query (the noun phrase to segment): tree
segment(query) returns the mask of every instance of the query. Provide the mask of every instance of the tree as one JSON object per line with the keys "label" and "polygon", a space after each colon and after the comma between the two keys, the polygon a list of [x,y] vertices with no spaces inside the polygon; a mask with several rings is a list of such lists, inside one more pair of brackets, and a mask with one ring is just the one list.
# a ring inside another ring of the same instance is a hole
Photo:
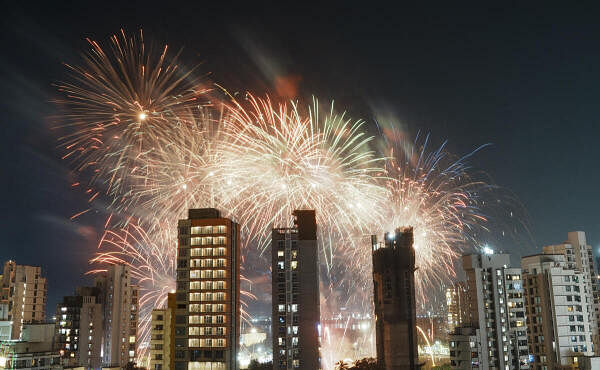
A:
{"label": "tree", "polygon": [[382,370],[383,368],[377,364],[377,360],[374,358],[365,358],[354,361],[353,366],[349,369],[364,370]]}
{"label": "tree", "polygon": [[335,364],[335,369],[338,370],[345,370],[349,369],[349,368],[345,361],[341,360]]}
{"label": "tree", "polygon": [[272,362],[264,363],[260,363],[255,359],[253,359],[250,363],[248,369],[249,370],[272,370],[273,368]]}

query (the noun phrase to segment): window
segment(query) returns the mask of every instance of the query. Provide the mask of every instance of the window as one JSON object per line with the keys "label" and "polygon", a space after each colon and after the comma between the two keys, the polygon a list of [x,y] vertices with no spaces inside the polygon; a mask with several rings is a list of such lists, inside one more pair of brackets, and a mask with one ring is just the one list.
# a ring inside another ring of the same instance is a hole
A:
{"label": "window", "polygon": [[277,252],[278,257],[280,257],[280,258],[284,257],[284,251],[280,250]]}
{"label": "window", "polygon": [[217,245],[224,245],[226,242],[226,238],[223,236],[219,236],[214,238],[214,244]]}
{"label": "window", "polygon": [[297,269],[298,263],[297,261],[291,261],[291,269],[293,270]]}
{"label": "window", "polygon": [[196,338],[192,338],[190,339],[189,340],[189,347],[199,347],[200,345],[200,340]]}
{"label": "window", "polygon": [[217,226],[216,227],[216,233],[223,234],[226,232],[226,226],[224,225],[219,225]]}
{"label": "window", "polygon": [[202,239],[204,238],[198,237],[192,237],[191,240],[191,245],[194,246],[202,245]]}

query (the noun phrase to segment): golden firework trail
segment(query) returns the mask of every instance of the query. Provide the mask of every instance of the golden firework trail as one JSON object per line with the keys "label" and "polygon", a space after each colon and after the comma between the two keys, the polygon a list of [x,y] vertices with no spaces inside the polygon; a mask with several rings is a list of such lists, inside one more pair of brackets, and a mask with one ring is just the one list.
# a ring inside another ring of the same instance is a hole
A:
{"label": "golden firework trail", "polygon": [[[505,210],[505,203],[484,201],[498,194],[484,177],[473,174],[467,160],[480,149],[456,160],[449,155],[444,144],[430,151],[429,137],[408,142],[394,129],[381,136],[370,135],[365,122],[336,113],[333,104],[324,107],[315,99],[307,106],[298,101],[277,101],[247,93],[238,98],[228,94],[220,98],[177,65],[177,55],[169,57],[166,46],[158,52],[145,46],[142,33],[132,38],[122,32],[112,37],[107,50],[93,40],[81,66],[67,66],[73,81],[57,85],[65,97],[57,102],[62,109],[60,129],[66,132],[60,139],[64,159],[70,160],[80,179],[72,185],[85,190],[91,203],[109,198],[107,227],[93,264],[125,264],[131,267],[135,279],[143,293],[140,303],[140,327],[144,349],[147,344],[151,309],[164,303],[168,292],[174,288],[176,251],[176,221],[185,216],[187,208],[216,207],[242,226],[243,256],[252,253],[261,254],[269,247],[271,228],[290,225],[292,210],[306,208],[315,209],[318,223],[321,269],[322,315],[329,318],[342,307],[354,307],[366,313],[372,310],[371,255],[370,234],[381,235],[400,226],[411,225],[414,229],[418,294],[421,300],[427,300],[427,288],[454,277],[454,261],[465,249],[476,247],[487,231],[488,209]],[[94,206],[88,206],[72,218],[87,214]],[[323,357],[336,360],[336,352]]]}

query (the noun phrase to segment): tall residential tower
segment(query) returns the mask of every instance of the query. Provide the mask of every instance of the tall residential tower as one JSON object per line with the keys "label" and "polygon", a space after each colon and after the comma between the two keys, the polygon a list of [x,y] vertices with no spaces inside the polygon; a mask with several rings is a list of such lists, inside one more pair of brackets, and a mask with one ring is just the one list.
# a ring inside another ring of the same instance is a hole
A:
{"label": "tall residential tower", "polygon": [[7,261],[4,265],[3,273],[0,277],[0,304],[7,308],[7,320],[12,322],[12,339],[20,339],[23,325],[29,323],[44,322],[46,313],[47,283],[46,278],[41,276],[41,268],[36,266],[30,266],[18,265],[13,261]]}
{"label": "tall residential tower", "polygon": [[[509,370],[516,369],[529,369],[529,356],[525,310],[521,272],[521,268],[510,268],[510,254],[495,254],[486,247],[485,252],[463,256],[463,268],[467,276],[467,281],[471,322],[467,327],[478,330],[480,339],[477,350],[478,366],[484,368]],[[456,346],[459,342],[450,335],[450,342],[451,359],[453,368],[471,368],[472,364],[461,364],[460,352]],[[463,327],[455,333],[459,336],[464,335],[461,331]]]}
{"label": "tall residential tower", "polygon": [[103,354],[102,362],[105,367],[125,367],[128,362],[135,362],[136,356],[138,313],[139,304],[138,299],[138,287],[132,284],[130,268],[124,265],[110,265],[107,270],[96,278],[96,285],[102,292],[101,300],[103,305],[103,330],[104,334],[102,350]]}
{"label": "tall residential tower", "polygon": [[294,228],[277,228],[272,230],[272,272],[273,364],[273,369],[320,369],[320,307],[318,261],[317,230],[315,214],[315,210],[297,210],[293,212],[294,218]]}
{"label": "tall residential tower", "polygon": [[384,243],[378,243],[376,237],[372,235],[372,245],[374,296],[376,323],[376,335],[377,361],[385,370],[398,369],[414,370],[419,368],[417,346],[415,284],[414,280],[415,262],[415,252],[413,246],[413,231],[412,227],[397,229],[384,235]]}
{"label": "tall residential tower", "polygon": [[237,369],[237,354],[239,345],[240,315],[240,240],[238,224],[227,218],[221,217],[217,208],[189,209],[187,219],[178,221],[178,233],[177,285],[176,296],[175,323],[175,370],[218,369]]}

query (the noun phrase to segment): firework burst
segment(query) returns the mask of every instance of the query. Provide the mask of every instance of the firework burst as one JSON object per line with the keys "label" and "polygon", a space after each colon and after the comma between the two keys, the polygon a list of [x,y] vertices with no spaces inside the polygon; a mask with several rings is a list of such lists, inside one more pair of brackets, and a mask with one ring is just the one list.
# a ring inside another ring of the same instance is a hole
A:
{"label": "firework burst", "polygon": [[[466,161],[478,150],[454,161],[443,146],[429,151],[429,138],[411,143],[397,139],[396,131],[386,138],[383,150],[373,150],[374,137],[366,134],[365,124],[334,112],[333,104],[323,111],[315,98],[308,107],[295,102],[274,102],[268,97],[258,98],[248,93],[240,100],[228,95],[225,99],[208,98],[208,91],[176,65],[177,57],[168,58],[166,47],[157,53],[145,47],[142,34],[131,38],[122,33],[113,37],[107,53],[96,41],[90,41],[91,51],[85,55],[83,67],[68,66],[74,82],[58,85],[66,98],[58,102],[65,110],[62,127],[69,132],[61,140],[74,167],[82,176],[89,175],[91,202],[99,193],[90,188],[96,185],[111,198],[110,211],[121,221],[113,222],[109,218],[94,264],[124,264],[129,266],[142,294],[140,301],[140,329],[142,342],[147,343],[152,308],[164,305],[168,292],[175,287],[176,220],[184,216],[188,208],[214,206],[241,225],[243,253],[263,253],[269,245],[270,228],[290,225],[292,210],[305,208],[316,209],[322,270],[322,316],[330,315],[343,307],[356,308],[364,313],[371,311],[371,252],[369,236],[409,225],[414,226],[418,296],[425,301],[427,288],[455,276],[453,262],[464,250],[479,244],[490,208],[503,208],[505,204],[483,202],[497,189],[483,179],[475,179]],[[336,359],[336,353],[329,353],[325,358]]]}
{"label": "firework burst", "polygon": [[208,90],[191,77],[191,71],[182,72],[177,63],[178,54],[170,58],[167,45],[159,50],[146,46],[141,29],[138,36],[128,37],[123,30],[118,34],[112,36],[109,46],[105,48],[98,42],[88,39],[91,48],[83,57],[84,63],[80,66],[65,65],[69,69],[72,82],[57,84],[58,88],[66,97],[57,101],[64,113],[60,117],[60,127],[68,129],[68,133],[60,139],[66,152],[62,159],[70,159],[78,171],[92,170],[94,180],[106,182],[106,190],[116,193],[126,188],[129,174],[144,164],[146,154],[152,151],[156,137],[162,135],[177,124],[187,124],[192,120],[191,113],[195,107],[209,104],[206,95]]}

